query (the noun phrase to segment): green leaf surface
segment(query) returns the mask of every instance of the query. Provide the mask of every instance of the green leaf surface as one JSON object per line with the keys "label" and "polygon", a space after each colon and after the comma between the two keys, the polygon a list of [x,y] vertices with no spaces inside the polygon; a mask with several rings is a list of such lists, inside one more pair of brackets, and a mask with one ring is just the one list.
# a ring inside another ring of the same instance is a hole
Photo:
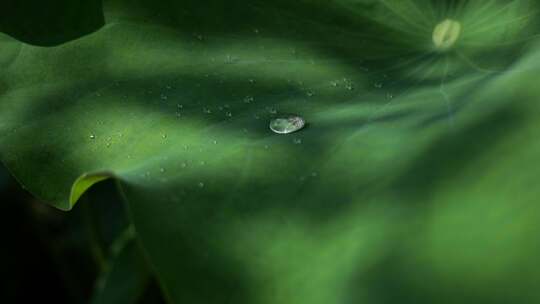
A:
{"label": "green leaf surface", "polygon": [[[128,206],[138,235],[170,303],[532,303],[540,301],[536,285],[540,277],[536,259],[540,252],[538,190],[540,144],[536,140],[540,132],[537,74],[540,68],[540,46],[537,42],[539,5],[532,1],[370,1],[366,0],[306,1],[138,1],[105,1],[106,25],[96,32],[59,46],[46,48],[25,44],[3,35],[0,62],[4,68],[0,77],[0,157],[16,178],[35,195],[62,209],[71,209],[75,199],[93,182],[84,176],[114,176]],[[301,115],[308,124],[303,130],[287,135],[274,134],[268,127],[270,120],[284,114]]]}

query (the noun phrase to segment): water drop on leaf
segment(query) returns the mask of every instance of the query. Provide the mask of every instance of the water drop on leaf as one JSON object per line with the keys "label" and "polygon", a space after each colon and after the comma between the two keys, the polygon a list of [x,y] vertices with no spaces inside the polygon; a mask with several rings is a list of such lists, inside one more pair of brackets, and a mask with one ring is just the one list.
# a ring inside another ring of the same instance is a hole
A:
{"label": "water drop on leaf", "polygon": [[305,126],[305,121],[302,117],[294,115],[288,115],[290,116],[280,117],[271,120],[269,126],[272,131],[279,134],[287,134],[295,132],[301,129]]}

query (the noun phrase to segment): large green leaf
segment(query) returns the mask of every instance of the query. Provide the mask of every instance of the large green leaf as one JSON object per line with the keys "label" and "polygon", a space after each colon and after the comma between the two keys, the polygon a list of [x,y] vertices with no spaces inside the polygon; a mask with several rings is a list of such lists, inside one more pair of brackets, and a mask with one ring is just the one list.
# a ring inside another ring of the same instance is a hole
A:
{"label": "large green leaf", "polygon": [[[170,302],[179,303],[532,303],[540,301],[536,287],[540,274],[536,261],[540,252],[538,190],[540,144],[535,141],[540,132],[537,75],[540,68],[540,47],[536,38],[538,5],[533,1],[390,1],[346,0],[330,1],[138,1],[110,1],[105,4],[106,25],[95,33],[53,48],[36,47],[2,36],[0,88],[0,157],[16,178],[35,195],[62,209],[70,209],[84,191],[103,178],[114,178],[128,206],[137,234]],[[290,135],[276,135],[268,129],[269,120],[286,112],[303,116],[309,126]]]}

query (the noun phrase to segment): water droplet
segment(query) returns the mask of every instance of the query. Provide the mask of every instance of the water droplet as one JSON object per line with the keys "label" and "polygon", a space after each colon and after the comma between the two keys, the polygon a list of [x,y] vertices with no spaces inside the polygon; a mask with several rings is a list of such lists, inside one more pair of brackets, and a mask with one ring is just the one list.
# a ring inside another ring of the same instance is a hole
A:
{"label": "water droplet", "polygon": [[249,83],[254,84],[256,82],[255,79],[249,79]]}
{"label": "water droplet", "polygon": [[227,118],[228,117],[232,117],[233,116],[232,111],[231,113],[230,111],[226,113]]}
{"label": "water droplet", "polygon": [[314,96],[314,92],[310,90],[306,92],[306,94],[309,98],[310,97]]}
{"label": "water droplet", "polygon": [[217,144],[217,140],[213,140],[213,144]]}
{"label": "water droplet", "polygon": [[390,100],[391,99],[394,97],[392,93],[388,92],[386,95],[386,99]]}
{"label": "water droplet", "polygon": [[166,139],[167,138],[167,134],[163,134],[160,136],[164,139]]}
{"label": "water droplet", "polygon": [[161,173],[164,173],[165,172],[165,168],[161,167],[160,170]]}
{"label": "water droplet", "polygon": [[253,31],[255,34],[259,34],[259,29],[255,28],[254,27]]}
{"label": "water droplet", "polygon": [[177,108],[180,109],[184,108],[183,107],[183,105],[181,104],[177,104]]}
{"label": "water droplet", "polygon": [[383,87],[383,84],[381,83],[376,83],[375,82],[374,87],[379,89]]}
{"label": "water droplet", "polygon": [[186,162],[182,162],[181,165],[182,168],[186,168],[187,167],[187,163]]}
{"label": "water droplet", "polygon": [[332,87],[337,87],[338,86],[338,82],[336,81],[331,81],[330,83]]}
{"label": "water droplet", "polygon": [[272,114],[277,114],[277,109],[275,108],[269,108],[269,113]]}
{"label": "water droplet", "polygon": [[301,129],[305,126],[305,121],[302,117],[294,115],[288,115],[290,116],[280,117],[271,120],[269,126],[272,131],[279,134],[287,134],[295,132]]}
{"label": "water droplet", "polygon": [[312,172],[311,175],[313,177],[317,177],[318,175],[318,173],[316,172]]}
{"label": "water droplet", "polygon": [[108,143],[107,141],[106,146],[108,149],[111,145],[111,143],[109,142]]}
{"label": "water droplet", "polygon": [[203,112],[207,114],[211,114],[213,112],[211,110],[207,108],[203,108]]}
{"label": "water droplet", "polygon": [[301,144],[302,143],[302,139],[300,138],[294,138],[293,141],[294,144]]}
{"label": "water droplet", "polygon": [[168,98],[168,96],[164,94],[161,94],[160,97],[162,100],[167,100]]}
{"label": "water droplet", "polygon": [[244,103],[248,103],[248,104],[254,101],[254,98],[251,96],[246,96],[244,99]]}
{"label": "water droplet", "polygon": [[200,161],[200,165],[204,165],[207,163],[204,161]]}
{"label": "water droplet", "polygon": [[205,186],[204,182],[199,182],[198,185],[199,188],[203,188]]}
{"label": "water droplet", "polygon": [[93,134],[90,134],[89,138],[91,139],[95,139],[97,137]]}

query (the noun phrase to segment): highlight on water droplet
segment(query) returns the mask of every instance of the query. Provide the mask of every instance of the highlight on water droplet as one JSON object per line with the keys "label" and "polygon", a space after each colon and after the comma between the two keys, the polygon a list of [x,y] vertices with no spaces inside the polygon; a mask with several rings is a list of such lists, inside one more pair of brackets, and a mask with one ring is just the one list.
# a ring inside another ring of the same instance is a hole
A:
{"label": "highlight on water droplet", "polygon": [[432,38],[433,43],[437,51],[446,51],[450,49],[454,46],[458,39],[461,33],[462,27],[460,22],[456,20],[452,19],[445,19],[436,25],[433,31]]}
{"label": "highlight on water droplet", "polygon": [[301,130],[305,125],[305,121],[302,117],[295,115],[286,115],[288,116],[278,117],[271,120],[269,126],[271,130],[275,133],[280,134],[287,134],[295,132]]}
{"label": "highlight on water droplet", "polygon": [[96,138],[95,134],[90,134],[89,138],[91,139],[95,139]]}

